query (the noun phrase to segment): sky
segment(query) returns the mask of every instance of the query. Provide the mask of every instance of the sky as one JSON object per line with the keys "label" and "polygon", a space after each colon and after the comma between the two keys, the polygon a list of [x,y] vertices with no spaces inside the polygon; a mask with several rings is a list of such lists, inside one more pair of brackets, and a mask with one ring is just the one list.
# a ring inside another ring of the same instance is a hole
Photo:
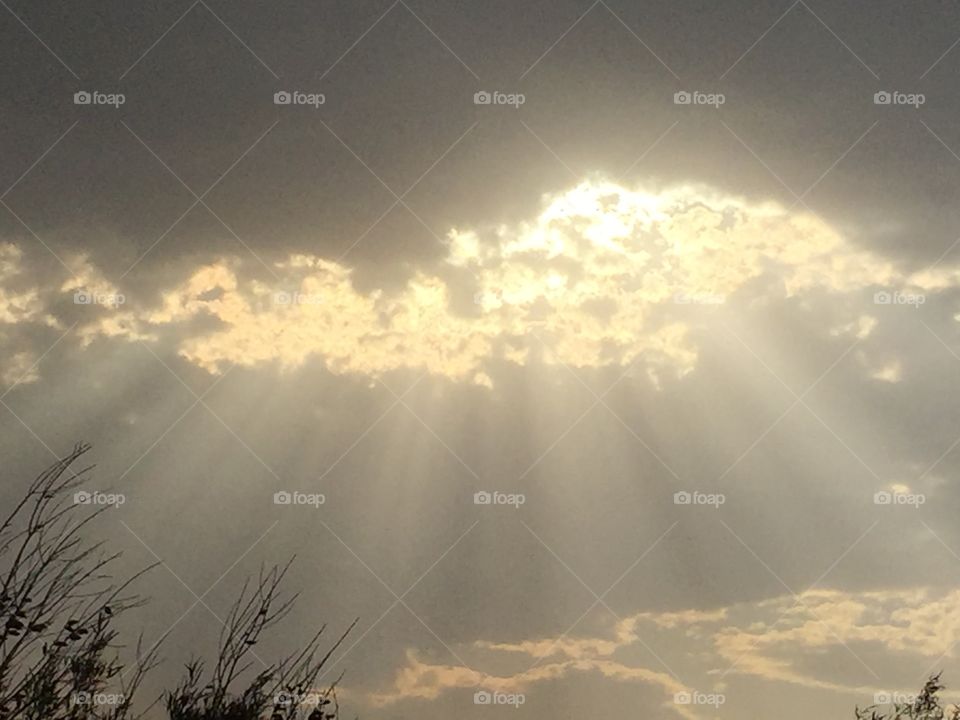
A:
{"label": "sky", "polygon": [[130,571],[161,561],[141,582],[150,610],[127,620],[150,641],[169,633],[145,696],[171,684],[190,655],[212,653],[229,602],[259,566],[297,557],[287,583],[302,594],[282,634],[264,641],[261,656],[278,656],[326,622],[332,634],[361,618],[321,681],[343,674],[340,702],[361,718],[659,718],[850,717],[854,708],[916,691],[931,671],[960,687],[960,486],[960,212],[954,189],[960,186],[960,10],[948,2],[746,2],[586,0],[371,0],[270,3],[212,0],[89,4],[3,0],[0,17],[0,450],[3,458],[0,503],[9,503],[42,468],[84,440],[96,465],[86,492],[123,495],[97,526]]}

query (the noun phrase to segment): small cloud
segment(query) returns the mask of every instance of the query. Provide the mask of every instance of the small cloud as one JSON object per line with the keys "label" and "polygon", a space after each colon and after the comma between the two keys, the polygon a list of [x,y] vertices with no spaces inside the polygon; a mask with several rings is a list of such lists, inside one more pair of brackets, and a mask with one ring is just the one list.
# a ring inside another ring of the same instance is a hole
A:
{"label": "small cloud", "polygon": [[479,372],[474,375],[473,379],[473,383],[476,385],[485,387],[489,389],[493,389],[493,382],[491,378],[485,372]]}
{"label": "small cloud", "polygon": [[883,382],[894,383],[900,382],[902,378],[902,367],[899,360],[891,360],[870,373],[870,377]]}
{"label": "small cloud", "polygon": [[0,379],[7,388],[17,384],[26,384],[38,381],[40,377],[36,365],[36,359],[29,351],[16,352],[9,358],[0,370]]}
{"label": "small cloud", "polygon": [[873,316],[863,315],[856,320],[838,325],[830,330],[830,334],[835,337],[849,335],[856,337],[858,339],[864,339],[868,337],[876,327],[878,323],[877,319]]}

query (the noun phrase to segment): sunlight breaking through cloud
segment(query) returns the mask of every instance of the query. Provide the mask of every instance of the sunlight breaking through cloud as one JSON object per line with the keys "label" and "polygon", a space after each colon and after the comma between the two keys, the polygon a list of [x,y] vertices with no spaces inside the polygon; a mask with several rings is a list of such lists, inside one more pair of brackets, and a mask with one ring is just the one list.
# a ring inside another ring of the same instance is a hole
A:
{"label": "sunlight breaking through cloud", "polygon": [[[101,336],[150,341],[162,330],[169,331],[182,358],[215,374],[228,365],[298,367],[315,355],[334,373],[376,376],[396,369],[417,369],[454,380],[491,385],[485,364],[499,360],[522,365],[537,362],[577,367],[636,366],[656,383],[663,377],[682,377],[696,366],[699,350],[689,334],[692,327],[708,320],[712,305],[789,298],[815,292],[852,295],[873,288],[946,289],[960,282],[958,271],[946,268],[909,277],[877,255],[855,247],[816,217],[769,202],[756,204],[703,187],[682,186],[655,192],[629,189],[609,182],[587,181],[562,194],[545,197],[541,213],[530,221],[496,227],[449,230],[446,258],[436,267],[419,270],[400,291],[358,292],[348,266],[307,254],[292,255],[274,265],[280,282],[253,279],[254,262],[227,257],[195,269],[185,280],[163,291],[160,305],[115,304],[78,328],[84,344]],[[10,322],[33,320],[39,312],[32,289],[13,294],[5,288],[0,296],[0,319]],[[118,290],[85,261],[60,290],[115,295]],[[845,324],[848,331],[862,337],[875,325],[862,303]],[[889,382],[899,380],[899,367],[890,362],[870,370],[876,378]],[[16,255],[4,258],[4,279],[15,273]]]}

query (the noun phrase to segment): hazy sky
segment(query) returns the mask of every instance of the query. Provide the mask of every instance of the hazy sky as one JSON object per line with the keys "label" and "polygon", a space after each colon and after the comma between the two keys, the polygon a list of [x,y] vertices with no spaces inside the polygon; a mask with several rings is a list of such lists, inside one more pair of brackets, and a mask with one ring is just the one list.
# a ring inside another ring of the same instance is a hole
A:
{"label": "hazy sky", "polygon": [[289,589],[303,592],[285,636],[265,642],[260,656],[276,656],[325,621],[333,632],[361,617],[325,680],[344,670],[342,704],[363,718],[662,718],[845,717],[884,693],[914,691],[931,669],[960,687],[960,491],[955,480],[960,464],[960,123],[960,13],[951,2],[785,2],[466,0],[85,3],[0,1],[0,379],[1,503],[77,440],[94,443],[90,490],[125,494],[100,527],[132,569],[163,559],[143,585],[151,610],[133,619],[151,640],[172,629],[148,694],[175,677],[190,653],[212,652],[226,607],[248,574],[297,554]]}

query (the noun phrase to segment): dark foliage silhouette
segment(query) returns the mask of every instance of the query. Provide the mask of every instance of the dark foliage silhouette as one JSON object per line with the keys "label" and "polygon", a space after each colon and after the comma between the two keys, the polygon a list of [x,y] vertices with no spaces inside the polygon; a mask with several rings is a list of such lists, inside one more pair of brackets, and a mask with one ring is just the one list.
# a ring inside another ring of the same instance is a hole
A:
{"label": "dark foliage silhouette", "polygon": [[874,705],[862,709],[858,707],[855,712],[856,720],[960,720],[960,709],[955,706],[945,709],[941,703],[940,694],[945,688],[938,673],[928,679],[919,694],[908,701],[895,703],[886,712]]}
{"label": "dark foliage silhouette", "polygon": [[[356,621],[323,654],[320,649],[324,627],[310,636],[304,648],[270,665],[259,658],[255,649],[260,639],[271,635],[289,612],[297,596],[284,598],[279,590],[291,563],[261,571],[256,583],[248,581],[227,614],[216,659],[208,672],[202,659],[190,660],[180,684],[143,709],[134,711],[134,698],[146,674],[157,665],[161,639],[145,649],[141,636],[132,647],[123,643],[116,628],[117,618],[146,604],[131,588],[146,569],[122,581],[115,580],[111,567],[120,555],[86,538],[91,524],[108,506],[93,509],[76,501],[76,495],[92,468],[73,469],[75,462],[91,448],[79,445],[36,478],[0,523],[0,720],[132,720],[166,714],[173,720],[333,720],[339,716],[335,682],[320,691],[313,688],[323,668],[354,626]],[[134,655],[131,661],[123,662],[122,653]]]}
{"label": "dark foliage silhouette", "polygon": [[[165,696],[165,702],[171,720],[252,720],[267,715],[273,720],[333,720],[339,713],[335,692],[336,682],[319,693],[314,688],[314,683],[332,653],[338,648],[355,625],[356,620],[325,653],[321,654],[320,643],[324,628],[315,633],[301,651],[269,666],[256,655],[254,648],[289,612],[296,596],[285,600],[277,595],[290,563],[261,573],[255,587],[246,584],[231,608],[222,631],[217,662],[210,672],[206,674],[203,661],[191,661],[179,686]],[[260,668],[240,692],[230,692],[240,679],[259,664]]]}
{"label": "dark foliage silhouette", "polygon": [[[0,713],[4,717],[43,720],[102,718],[117,720],[135,717],[129,703],[144,676],[156,661],[155,649],[138,653],[134,667],[126,673],[117,655],[117,634],[113,627],[116,617],[142,604],[143,599],[127,591],[136,578],[117,584],[109,571],[118,554],[109,554],[103,544],[86,541],[83,531],[105,508],[88,512],[71,497],[91,468],[87,467],[75,472],[71,467],[90,447],[82,444],[37,477],[0,525]],[[111,685],[117,687],[116,702],[98,708],[90,701]]]}

